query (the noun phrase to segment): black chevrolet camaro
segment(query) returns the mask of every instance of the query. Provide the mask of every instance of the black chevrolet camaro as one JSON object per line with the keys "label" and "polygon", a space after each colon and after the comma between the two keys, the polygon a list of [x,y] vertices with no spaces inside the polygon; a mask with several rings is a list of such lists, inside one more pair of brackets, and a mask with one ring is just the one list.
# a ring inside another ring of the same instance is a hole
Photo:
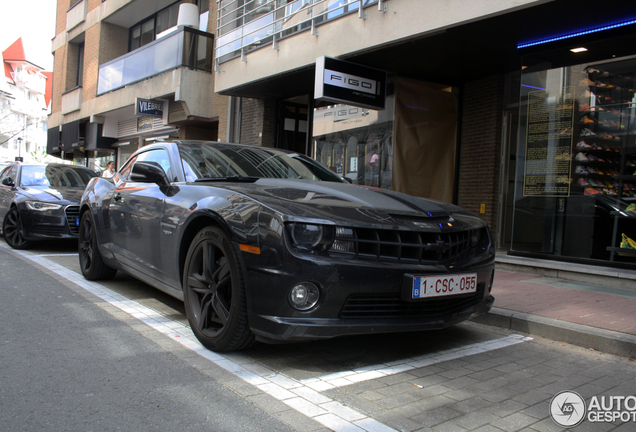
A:
{"label": "black chevrolet camaro", "polygon": [[33,164],[11,163],[0,172],[0,218],[3,234],[8,245],[16,249],[27,249],[33,246],[35,241],[57,239],[73,239],[78,237],[79,227],[79,203],[85,187],[90,179],[96,176],[96,173],[82,166],[59,164]]}
{"label": "black chevrolet camaro", "polygon": [[209,142],[163,142],[138,149],[112,179],[94,178],[88,185],[82,198],[79,241],[81,270],[88,280],[111,278],[119,269],[185,302],[186,313],[193,332],[203,345],[218,352],[245,348],[255,340],[270,342],[309,340],[356,334],[440,329],[489,311],[495,299],[491,295],[495,252],[487,224],[477,216],[453,205],[385,190],[352,185],[327,168],[304,155],[269,148]]}

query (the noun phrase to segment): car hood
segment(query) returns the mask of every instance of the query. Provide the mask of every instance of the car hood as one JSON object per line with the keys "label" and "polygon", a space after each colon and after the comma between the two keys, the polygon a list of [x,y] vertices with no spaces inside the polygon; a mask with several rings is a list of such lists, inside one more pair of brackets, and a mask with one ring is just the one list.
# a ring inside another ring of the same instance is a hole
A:
{"label": "car hood", "polygon": [[22,187],[21,190],[22,194],[28,199],[39,201],[68,205],[78,205],[81,199],[84,189],[85,188],[71,187],[61,187],[39,186],[31,186],[27,187]]}
{"label": "car hood", "polygon": [[392,191],[342,183],[296,180],[260,179],[256,182],[225,185],[226,188],[253,198],[269,208],[286,216],[289,220],[302,219],[314,219],[347,225],[365,223],[380,226],[404,225],[407,221],[423,227],[429,222],[436,227],[441,219],[445,222],[457,220],[459,225],[486,226],[485,220],[454,205],[440,201],[416,197]]}

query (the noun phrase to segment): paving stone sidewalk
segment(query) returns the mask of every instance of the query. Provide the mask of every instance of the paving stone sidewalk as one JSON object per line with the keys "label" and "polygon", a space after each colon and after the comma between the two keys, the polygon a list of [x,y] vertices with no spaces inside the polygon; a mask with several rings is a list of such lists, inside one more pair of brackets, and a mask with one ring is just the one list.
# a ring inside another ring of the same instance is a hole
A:
{"label": "paving stone sidewalk", "polygon": [[497,270],[493,288],[493,294],[496,300],[494,309],[487,316],[474,319],[478,322],[517,330],[585,347],[595,347],[609,353],[631,357],[636,356],[636,281],[633,289],[596,285],[520,272]]}

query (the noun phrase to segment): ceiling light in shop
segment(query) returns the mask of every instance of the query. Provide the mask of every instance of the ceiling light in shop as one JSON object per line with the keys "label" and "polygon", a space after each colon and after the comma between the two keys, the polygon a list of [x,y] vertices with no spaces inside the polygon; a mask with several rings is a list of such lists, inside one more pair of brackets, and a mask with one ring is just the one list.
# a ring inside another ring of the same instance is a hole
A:
{"label": "ceiling light in shop", "polygon": [[574,48],[570,49],[571,52],[576,53],[584,52],[588,51],[588,49],[584,47],[576,47],[578,48]]}

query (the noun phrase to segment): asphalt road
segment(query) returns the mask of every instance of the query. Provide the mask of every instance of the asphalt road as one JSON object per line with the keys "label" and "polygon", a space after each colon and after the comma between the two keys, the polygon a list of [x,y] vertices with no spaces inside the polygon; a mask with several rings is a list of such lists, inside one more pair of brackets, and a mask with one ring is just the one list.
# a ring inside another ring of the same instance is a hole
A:
{"label": "asphalt road", "polygon": [[[286,431],[320,432],[459,431],[563,431],[550,416],[551,401],[562,391],[576,391],[589,404],[593,397],[633,397],[636,386],[636,362],[629,359],[470,322],[439,331],[351,337],[297,344],[270,345],[258,343],[243,352],[218,355],[200,347],[189,330],[182,303],[122,273],[111,281],[90,284],[79,273],[75,243],[45,243],[28,252],[12,251],[0,240],[0,427],[0,431],[226,431]],[[628,421],[596,422],[587,419],[574,430],[636,430],[636,419]]]}
{"label": "asphalt road", "polygon": [[56,279],[10,253],[0,250],[0,363],[0,429],[7,431],[173,431],[285,431],[291,428],[202,372],[184,357],[173,354],[179,347],[171,346],[166,349]]}

